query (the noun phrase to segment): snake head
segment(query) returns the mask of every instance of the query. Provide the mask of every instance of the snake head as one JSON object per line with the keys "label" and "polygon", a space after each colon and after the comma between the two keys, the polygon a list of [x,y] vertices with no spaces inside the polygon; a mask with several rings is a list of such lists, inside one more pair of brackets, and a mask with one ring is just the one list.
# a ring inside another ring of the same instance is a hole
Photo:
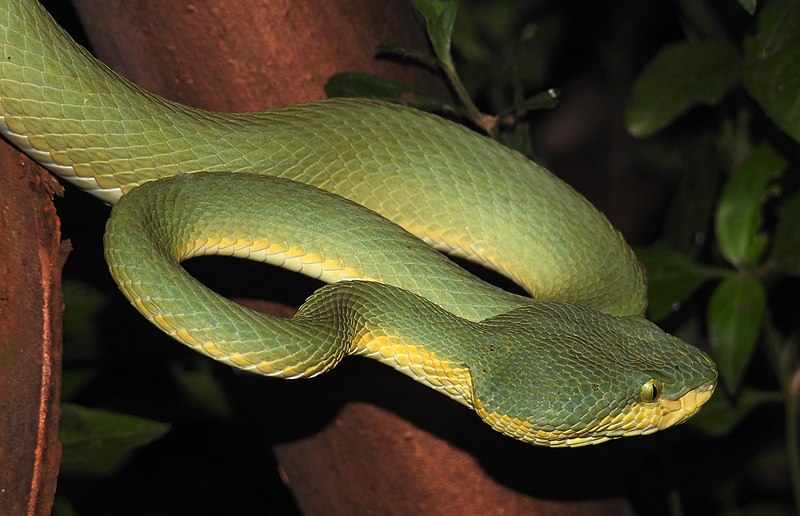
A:
{"label": "snake head", "polygon": [[712,360],[700,350],[664,332],[644,318],[636,316],[617,317],[574,305],[549,302],[538,302],[483,321],[486,340],[475,347],[470,367],[475,411],[493,428],[505,434],[530,443],[549,446],[577,446],[599,443],[619,437],[648,434],[682,422],[693,415],[711,397],[717,381],[717,369]]}

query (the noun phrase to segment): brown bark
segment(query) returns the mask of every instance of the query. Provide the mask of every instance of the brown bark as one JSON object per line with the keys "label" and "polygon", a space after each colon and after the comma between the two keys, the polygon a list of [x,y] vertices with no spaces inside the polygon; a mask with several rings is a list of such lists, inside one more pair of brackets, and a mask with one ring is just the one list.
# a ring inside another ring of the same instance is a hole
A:
{"label": "brown bark", "polygon": [[430,83],[431,75],[416,68],[402,67],[372,58],[377,43],[402,42],[419,47],[425,47],[425,38],[416,28],[408,3],[402,0],[372,1],[368,0],[340,1],[251,0],[238,2],[206,1],[201,3],[185,1],[150,2],[145,0],[114,1],[74,0],[75,5],[98,55],[120,72],[149,90],[194,106],[221,111],[250,111],[288,105],[323,98],[325,81],[337,72],[362,70],[423,86]]}
{"label": "brown bark", "polygon": [[[503,512],[509,514],[624,514],[631,510],[621,498],[576,502],[539,501],[525,491],[541,496],[586,499],[610,497],[604,491],[588,490],[579,482],[556,495],[546,491],[558,481],[549,470],[558,462],[574,463],[576,455],[565,461],[551,454],[492,434],[468,410],[381,367],[375,383],[352,378],[354,392],[370,385],[367,401],[331,402],[320,391],[310,399],[282,400],[283,404],[307,411],[338,414],[313,436],[292,434],[291,424],[282,432],[276,451],[287,481],[305,514],[474,514]],[[376,43],[388,42],[424,46],[424,40],[404,0],[347,0],[337,1],[293,0],[207,1],[202,4],[180,0],[153,2],[122,0],[74,0],[92,42],[103,59],[135,81],[167,97],[214,110],[244,111],[323,98],[322,84],[336,71],[363,70],[406,81],[424,89],[427,75],[372,59]],[[319,385],[345,390],[341,373],[336,380],[323,380]],[[519,469],[522,476],[510,481],[507,476]],[[359,364],[346,368],[349,373],[363,370]]]}
{"label": "brown bark", "polygon": [[60,282],[62,265],[68,251],[67,247],[61,245],[59,223],[51,198],[60,187],[51,176],[7,144],[0,142],[0,233],[2,240],[0,247],[0,465],[0,514],[50,514],[55,490],[61,452],[57,436],[58,428],[61,358],[62,299]]}

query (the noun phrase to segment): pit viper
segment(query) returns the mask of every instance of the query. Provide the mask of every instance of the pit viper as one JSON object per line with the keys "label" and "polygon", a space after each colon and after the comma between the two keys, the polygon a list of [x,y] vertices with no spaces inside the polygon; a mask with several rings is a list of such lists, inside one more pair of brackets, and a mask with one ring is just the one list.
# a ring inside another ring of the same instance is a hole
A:
{"label": "pit viper", "polygon": [[[684,421],[709,399],[718,380],[715,365],[707,355],[645,320],[646,286],[643,271],[625,240],[590,203],[550,172],[514,151],[450,121],[403,106],[361,99],[328,100],[257,113],[225,114],[192,108],[149,94],[109,69],[74,42],[35,0],[0,0],[0,128],[5,138],[54,173],[114,207],[105,235],[106,259],[120,290],[147,319],[178,341],[207,356],[247,371],[285,378],[311,377],[329,370],[348,354],[374,358],[471,408],[492,428],[525,442],[550,446],[576,446],[653,432]],[[283,319],[253,312],[214,293],[184,271],[181,261],[204,254],[235,256],[281,266],[329,283],[311,295],[293,318]],[[465,272],[439,251],[490,267],[521,285],[531,297],[508,293]]]}

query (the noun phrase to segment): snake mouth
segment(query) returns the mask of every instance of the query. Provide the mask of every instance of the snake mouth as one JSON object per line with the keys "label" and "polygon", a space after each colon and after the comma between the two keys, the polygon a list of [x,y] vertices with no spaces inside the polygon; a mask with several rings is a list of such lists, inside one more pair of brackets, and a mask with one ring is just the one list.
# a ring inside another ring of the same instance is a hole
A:
{"label": "snake mouth", "polygon": [[608,418],[602,422],[598,426],[592,433],[596,435],[594,439],[590,438],[585,442],[570,444],[570,446],[599,443],[613,438],[643,435],[647,435],[682,423],[694,415],[711,397],[716,386],[716,381],[700,386],[686,392],[675,399],[662,398],[655,402],[647,403],[637,403],[624,413]]}
{"label": "snake mouth", "polygon": [[650,434],[684,422],[698,411],[711,397],[716,386],[716,381],[688,391],[674,400],[662,398],[655,402],[647,403],[636,403],[625,412],[606,417],[594,426],[580,430],[544,430],[534,428],[530,422],[494,413],[488,413],[478,399],[475,405],[475,409],[485,422],[500,432],[528,443],[551,447],[577,447],[594,444],[599,444],[616,438]]}
{"label": "snake mouth", "polygon": [[716,386],[716,381],[695,388],[686,392],[675,399],[662,398],[655,402],[645,403],[637,403],[624,413],[608,418],[599,424],[593,432],[597,437],[589,442],[577,444],[592,444],[619,437],[627,436],[647,435],[682,423],[694,415],[711,397]]}
{"label": "snake mouth", "polygon": [[695,414],[700,408],[704,404],[710,399],[716,386],[716,383],[712,383],[695,388],[687,392],[675,400],[661,400],[658,404],[662,411],[659,418],[656,413],[657,422],[656,429],[661,430],[683,422]]}
{"label": "snake mouth", "polygon": [[695,388],[686,392],[678,398],[673,400],[662,398],[655,402],[647,403],[637,403],[624,413],[613,416],[609,416],[584,436],[569,437],[557,446],[581,446],[591,444],[598,444],[616,438],[651,434],[656,432],[684,422],[695,414],[711,397],[716,386],[716,381]]}

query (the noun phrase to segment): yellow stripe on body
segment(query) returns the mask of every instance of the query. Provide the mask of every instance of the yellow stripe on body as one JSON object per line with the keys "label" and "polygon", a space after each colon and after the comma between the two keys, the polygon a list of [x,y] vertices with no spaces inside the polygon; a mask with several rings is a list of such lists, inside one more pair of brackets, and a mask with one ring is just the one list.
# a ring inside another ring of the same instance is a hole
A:
{"label": "yellow stripe on body", "polygon": [[158,308],[158,303],[150,299],[139,298],[130,296],[130,290],[122,285],[121,288],[124,294],[132,300],[137,309],[153,323],[168,335],[195,350],[226,364],[243,370],[255,372],[268,376],[276,376],[286,378],[312,377],[325,372],[332,368],[336,362],[322,361],[316,364],[305,362],[288,365],[282,360],[268,361],[263,360],[255,362],[244,353],[232,353],[221,349],[211,340],[199,340],[193,332],[184,328],[177,328],[170,320],[169,314],[161,314]]}
{"label": "yellow stripe on body", "polygon": [[350,353],[372,358],[392,367],[397,370],[467,406],[472,408],[472,384],[469,370],[465,367],[442,359],[435,353],[408,342],[399,336],[383,334],[379,331],[368,331],[354,341]]}
{"label": "yellow stripe on body", "polygon": [[254,239],[230,237],[219,237],[197,240],[186,244],[178,255],[178,260],[182,261],[199,255],[220,255],[246,259],[273,265],[317,279],[326,283],[333,283],[346,280],[355,280],[378,281],[381,279],[366,276],[361,269],[344,265],[341,260],[326,258],[323,252],[310,252],[299,246],[294,246],[283,243],[272,242],[266,239]]}
{"label": "yellow stripe on body", "polygon": [[123,188],[113,176],[96,176],[94,170],[86,165],[78,165],[69,160],[60,160],[43,138],[35,135],[28,135],[28,130],[20,120],[0,115],[0,132],[18,147],[39,163],[63,179],[92,194],[108,204],[115,203],[127,188]]}
{"label": "yellow stripe on body", "polygon": [[[355,268],[345,266],[338,260],[328,259],[319,253],[308,252],[300,247],[274,243],[268,240],[230,237],[215,237],[195,240],[184,245],[175,258],[180,262],[201,255],[220,255],[253,260],[282,267],[330,283],[351,279],[372,280]],[[312,377],[332,369],[336,362],[324,361],[317,364],[307,362],[288,365],[282,360],[256,362],[245,354],[223,351],[212,341],[197,338],[197,334],[176,324],[171,315],[162,311],[158,298],[140,296],[132,284],[123,282],[118,285],[122,292],[145,317],[168,335],[193,349],[222,362],[240,369],[257,372],[261,374],[286,378]]]}
{"label": "yellow stripe on body", "polygon": [[409,225],[404,228],[416,235],[424,235],[420,238],[428,245],[449,256],[465,259],[502,274],[530,293],[534,292],[533,287],[539,279],[529,272],[527,277],[523,277],[516,273],[513,266],[494,254],[491,249],[485,247],[482,243],[468,240],[465,236],[436,234],[414,225]]}

